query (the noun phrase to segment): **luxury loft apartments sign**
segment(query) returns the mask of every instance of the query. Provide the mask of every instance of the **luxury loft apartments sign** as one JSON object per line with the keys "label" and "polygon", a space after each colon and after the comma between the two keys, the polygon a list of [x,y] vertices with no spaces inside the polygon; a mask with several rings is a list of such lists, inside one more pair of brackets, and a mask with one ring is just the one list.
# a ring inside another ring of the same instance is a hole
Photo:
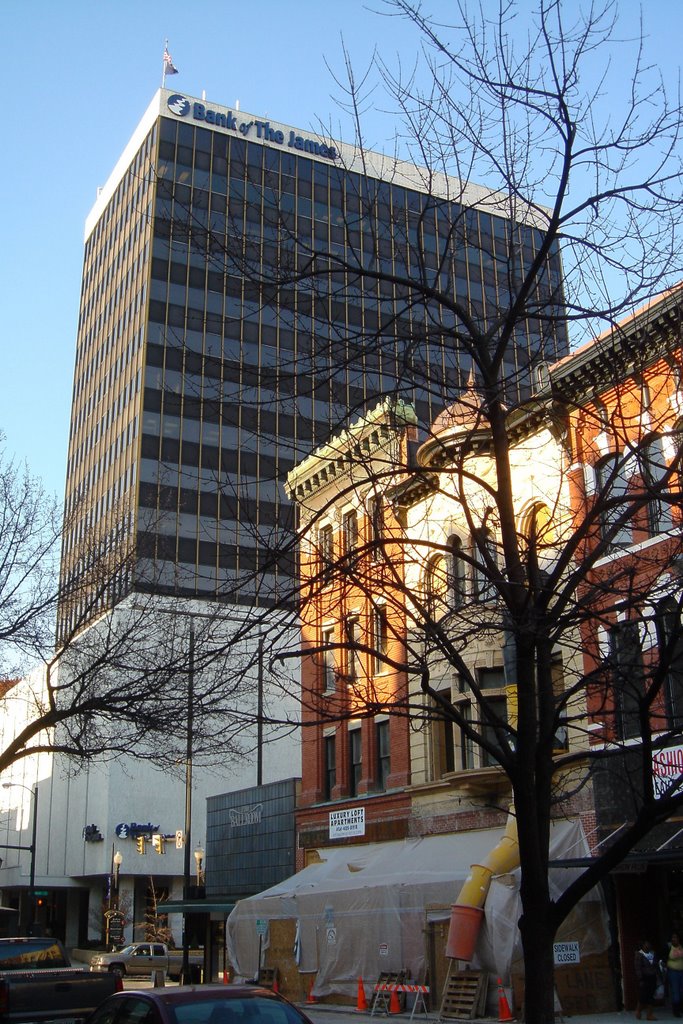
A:
{"label": "luxury loft apartments sign", "polygon": [[179,118],[191,115],[193,120],[220,127],[239,133],[246,137],[250,137],[290,148],[305,153],[320,156],[334,161],[338,156],[336,148],[314,139],[299,135],[293,129],[286,132],[272,127],[269,121],[257,120],[241,120],[230,110],[223,112],[207,107],[204,103],[189,100],[180,94],[173,94],[167,100],[168,109]]}

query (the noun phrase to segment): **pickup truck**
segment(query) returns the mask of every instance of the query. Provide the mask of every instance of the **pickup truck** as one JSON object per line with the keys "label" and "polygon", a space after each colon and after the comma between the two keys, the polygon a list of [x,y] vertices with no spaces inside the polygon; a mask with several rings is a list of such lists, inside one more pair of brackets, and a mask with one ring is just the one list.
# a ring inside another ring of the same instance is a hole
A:
{"label": "pickup truck", "polygon": [[[96,954],[90,959],[90,970],[94,972],[109,972],[132,976],[151,975],[154,970],[163,969],[171,978],[180,977],[182,962],[182,950],[170,951],[164,943],[144,942],[129,945],[117,952]],[[194,951],[189,953],[189,965],[194,968],[202,968],[204,961],[203,951]]]}
{"label": "pickup truck", "polygon": [[83,1019],[107,997],[122,988],[121,978],[114,977],[95,978],[88,970],[73,968],[61,943],[52,938],[33,937],[0,938],[0,1024],[72,1024]]}

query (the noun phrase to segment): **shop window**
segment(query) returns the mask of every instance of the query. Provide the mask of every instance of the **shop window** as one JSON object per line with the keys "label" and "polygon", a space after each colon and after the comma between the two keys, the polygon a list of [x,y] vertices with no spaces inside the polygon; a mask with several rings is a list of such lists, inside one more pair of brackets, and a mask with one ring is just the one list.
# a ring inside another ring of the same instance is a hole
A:
{"label": "shop window", "polygon": [[376,754],[377,758],[376,779],[376,788],[380,791],[386,791],[388,779],[390,772],[390,752],[389,731],[390,725],[389,721],[376,722]]}
{"label": "shop window", "polygon": [[332,799],[332,795],[336,782],[336,736],[333,734],[324,737],[324,799],[328,801]]}
{"label": "shop window", "polygon": [[358,794],[362,771],[362,753],[361,730],[359,727],[350,731],[348,735],[349,743],[349,796],[355,796]]}

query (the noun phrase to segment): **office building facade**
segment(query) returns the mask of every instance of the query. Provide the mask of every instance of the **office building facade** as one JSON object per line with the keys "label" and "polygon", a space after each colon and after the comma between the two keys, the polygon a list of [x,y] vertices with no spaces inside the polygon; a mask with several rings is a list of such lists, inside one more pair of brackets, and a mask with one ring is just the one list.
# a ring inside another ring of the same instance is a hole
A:
{"label": "office building facade", "polygon": [[[483,189],[427,175],[414,167],[368,153],[361,159],[354,148],[235,110],[160,90],[146,112],[87,220],[66,494],[67,523],[62,560],[63,582],[79,579],[102,550],[128,553],[94,602],[99,610],[134,589],[265,606],[286,596],[293,561],[288,550],[291,510],[281,486],[293,464],[330,436],[348,416],[399,390],[427,421],[441,408],[455,381],[464,384],[471,364],[444,309],[415,304],[396,281],[404,274],[429,273],[467,305],[473,319],[490,322],[510,291],[510,274],[524,269],[535,254],[541,235],[533,224],[512,223],[499,199]],[[562,355],[567,345],[559,319],[529,321],[506,370],[512,401],[528,389],[535,363]],[[540,287],[546,311],[562,309],[560,254],[551,254]],[[60,631],[65,635],[86,615],[83,592],[61,608]],[[362,271],[370,266],[397,280],[367,280]]]}

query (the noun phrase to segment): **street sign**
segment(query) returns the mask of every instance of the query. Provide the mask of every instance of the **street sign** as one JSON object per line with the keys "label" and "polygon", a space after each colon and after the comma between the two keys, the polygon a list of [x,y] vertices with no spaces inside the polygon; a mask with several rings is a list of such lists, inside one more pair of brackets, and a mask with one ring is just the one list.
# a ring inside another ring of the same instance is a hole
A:
{"label": "street sign", "polygon": [[258,935],[263,936],[267,935],[268,927],[268,921],[265,919],[256,919],[256,930]]}

